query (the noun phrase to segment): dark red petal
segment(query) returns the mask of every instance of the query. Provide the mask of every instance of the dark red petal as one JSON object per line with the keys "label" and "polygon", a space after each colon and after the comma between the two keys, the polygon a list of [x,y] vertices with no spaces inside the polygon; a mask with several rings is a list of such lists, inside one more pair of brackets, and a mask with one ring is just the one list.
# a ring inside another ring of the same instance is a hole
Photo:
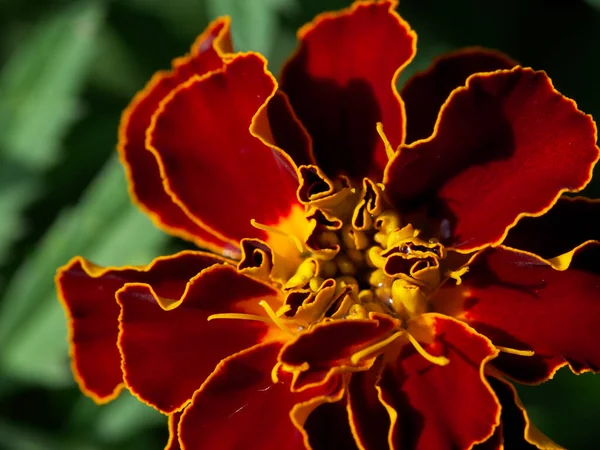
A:
{"label": "dark red petal", "polygon": [[465,252],[501,242],[507,229],[524,215],[538,215],[549,209],[563,191],[579,191],[591,179],[591,171],[600,154],[596,144],[596,127],[591,118],[577,110],[575,103],[556,92],[545,72],[535,72],[530,69],[516,68],[512,70],[471,76],[465,88],[456,89],[442,108],[433,137],[403,148],[390,162],[386,170],[386,191],[396,207],[405,213],[419,209],[440,223],[440,236],[446,244]]}
{"label": "dark red petal", "polygon": [[70,351],[74,376],[82,391],[99,403],[108,401],[116,397],[123,385],[123,377],[121,369],[121,358],[117,346],[119,307],[114,295],[125,283],[136,282],[143,282],[153,286],[160,293],[182,292],[188,279],[210,265],[223,262],[223,259],[205,253],[187,251],[168,257],[158,258],[146,267],[102,268],[79,257],[75,258],[57,271],[56,282],[59,298],[63,306],[68,319]]}
{"label": "dark red petal", "polygon": [[[310,450],[331,450],[335,449],[346,450],[359,450],[353,436],[352,431],[349,425],[348,416],[346,409],[346,404],[343,400],[338,402],[324,403],[319,406],[311,413],[306,421],[305,426],[310,446]],[[366,450],[372,450],[368,446]]]}
{"label": "dark red petal", "polygon": [[[510,384],[495,377],[488,377],[487,379],[495,393],[502,406],[501,419],[504,448],[509,449],[532,450],[547,448],[560,448],[556,446],[549,446],[552,442],[544,435],[531,423],[514,387]],[[478,446],[476,450],[481,450]]]}
{"label": "dark red petal", "polygon": [[503,431],[503,425],[501,422],[496,428],[492,436],[482,443],[476,444],[472,447],[472,450],[505,450],[504,444]]}
{"label": "dark red petal", "polygon": [[179,442],[178,433],[178,427],[182,416],[182,412],[177,412],[170,415],[168,419],[169,439],[166,446],[164,450],[182,450]]}
{"label": "dark red petal", "polygon": [[304,411],[301,417],[295,416],[292,410],[300,402],[315,402],[309,409],[314,409],[331,394],[337,394],[339,390],[339,380],[320,389],[315,389],[299,394],[290,392],[288,383],[280,380],[274,384],[270,374],[277,361],[277,355],[281,348],[281,343],[275,342],[254,347],[224,361],[195,394],[190,405],[186,408],[181,422],[180,433],[181,441],[185,449],[229,449],[248,448],[266,450],[278,450],[283,448],[292,450],[305,448],[305,438],[302,428],[309,411]]}
{"label": "dark red petal", "polygon": [[124,378],[131,391],[143,401],[168,414],[178,410],[185,405],[222,359],[261,342],[279,337],[278,329],[260,321],[223,319],[207,321],[209,315],[220,313],[264,314],[264,310],[257,304],[262,300],[281,305],[282,301],[277,300],[278,292],[269,286],[236,272],[233,266],[220,265],[211,267],[194,277],[178,295],[162,295],[147,284],[130,284],[116,295],[121,306],[119,344],[123,360]]}
{"label": "dark red petal", "polygon": [[312,329],[302,334],[295,340],[285,346],[278,359],[288,370],[297,372],[291,389],[300,390],[312,384],[318,384],[324,381],[328,375],[339,371],[352,370],[360,365],[351,361],[351,357],[355,354],[390,336],[394,328],[398,326],[398,322],[385,315],[378,315],[376,320],[344,320],[327,322],[315,325]]}
{"label": "dark red petal", "polygon": [[221,18],[214,21],[196,41],[188,55],[174,60],[172,71],[158,72],[141,92],[137,94],[123,114],[120,127],[118,148],[129,180],[131,194],[135,203],[150,216],[155,224],[170,234],[195,242],[199,246],[219,252],[229,245],[192,221],[180,207],[176,205],[164,190],[156,158],[146,149],[146,131],[150,125],[152,115],[158,108],[160,103],[169,92],[195,74],[203,74],[223,67],[222,53],[232,51],[229,30],[229,19]]}
{"label": "dark red petal", "polygon": [[600,200],[592,200],[582,197],[561,197],[551,209],[540,217],[526,217],[521,219],[514,228],[510,229],[503,245],[531,252],[547,259],[569,252],[585,242],[592,240],[600,240]]}
{"label": "dark red petal", "polygon": [[266,62],[259,54],[240,54],[228,60],[224,69],[203,77],[195,76],[172,92],[161,104],[161,108],[154,116],[148,137],[149,143],[159,162],[165,187],[178,205],[195,218],[196,222],[205,225],[220,237],[236,244],[244,237],[266,238],[268,234],[251,226],[251,218],[265,225],[276,225],[291,214],[294,205],[299,205],[296,196],[298,181],[295,166],[289,156],[252,135],[249,130],[257,113],[276,91],[276,82],[266,68]]}
{"label": "dark red petal", "polygon": [[377,376],[381,367],[377,362],[369,371],[357,372],[352,374],[348,388],[348,416],[356,441],[360,442],[363,448],[367,450],[375,450],[388,448],[388,435],[390,427],[390,417],[384,406],[381,404],[376,387]]}
{"label": "dark red petal", "polygon": [[444,55],[438,59],[426,70],[416,74],[410,78],[400,92],[401,97],[404,102],[407,120],[406,135],[406,144],[412,143],[417,140],[429,137],[432,133],[440,109],[452,91],[457,88],[465,85],[467,78],[473,74],[483,72],[491,72],[502,69],[510,69],[518,64],[500,52],[482,48],[467,48]]}
{"label": "dark red petal", "polygon": [[366,175],[378,181],[388,160],[383,143],[376,131],[376,123],[382,121],[385,133],[395,149],[404,139],[404,115],[403,106],[395,86],[400,71],[414,57],[416,37],[414,33],[395,11],[397,4],[395,0],[378,2],[359,2],[340,12],[322,14],[299,31],[300,48],[283,69],[281,78],[282,88],[289,96],[293,108],[313,139],[313,152],[318,165],[330,176],[345,174],[359,180]]}
{"label": "dark red petal", "polygon": [[600,369],[600,348],[597,344],[598,328],[600,321],[600,244],[589,244],[575,251],[569,268],[563,271],[556,270],[548,263],[532,255],[515,252],[502,247],[487,250],[478,256],[472,264],[461,285],[442,289],[434,301],[438,310],[452,314],[464,320],[499,346],[520,350],[531,350],[536,353],[532,356],[522,356],[503,353],[492,363],[511,377],[523,382],[534,383],[545,380],[567,361],[576,372]]}
{"label": "dark red petal", "polygon": [[445,366],[438,366],[427,361],[410,345],[405,346],[396,363],[385,368],[378,386],[381,392],[381,400],[390,413],[392,424],[389,438],[393,449],[437,450],[467,448],[490,437],[499,422],[501,408],[483,376],[485,363],[497,353],[490,342],[472,329],[453,319],[435,314],[429,314],[420,317],[431,322],[434,332],[432,344],[423,346],[430,354],[446,356],[450,362]]}
{"label": "dark red petal", "polygon": [[270,139],[265,139],[270,143],[284,150],[292,159],[297,166],[315,164],[315,162],[312,152],[312,142],[308,133],[292,109],[289,99],[285,93],[281,91],[277,91],[267,105],[266,111],[270,132]]}

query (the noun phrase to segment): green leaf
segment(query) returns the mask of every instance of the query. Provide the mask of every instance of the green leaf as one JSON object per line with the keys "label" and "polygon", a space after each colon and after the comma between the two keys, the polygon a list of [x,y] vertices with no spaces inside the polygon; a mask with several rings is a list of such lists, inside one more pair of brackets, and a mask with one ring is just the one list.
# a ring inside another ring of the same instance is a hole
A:
{"label": "green leaf", "polygon": [[0,154],[30,168],[41,169],[56,161],[62,138],[72,122],[82,112],[76,100],[85,79],[88,66],[94,55],[94,49],[97,42],[96,35],[104,17],[102,3],[89,1],[75,3],[51,17],[46,18],[34,28],[30,36],[16,50],[0,74],[0,130]]}
{"label": "green leaf", "polygon": [[110,265],[144,264],[159,254],[168,237],[153,226],[151,222],[130,203],[123,172],[115,156],[92,184],[76,209],[62,214],[43,239],[34,253],[18,270],[7,289],[0,313],[0,361],[5,374],[34,382],[50,385],[61,385],[73,383],[68,364],[66,341],[66,329],[63,311],[57,300],[53,278],[57,268],[77,254],[81,254],[99,264]]}
{"label": "green leaf", "polygon": [[109,442],[117,442],[126,440],[139,433],[150,424],[164,424],[166,427],[166,418],[156,410],[144,404],[127,392],[124,392],[115,400],[102,408],[99,415],[95,421],[95,428],[98,436],[102,436],[103,440]]}
{"label": "green leaf", "polygon": [[258,51],[269,58],[276,43],[276,39],[280,27],[278,14],[296,5],[294,0],[258,0],[254,1],[240,0],[207,0],[206,5],[209,17],[213,18],[223,15],[230,15],[232,19],[232,32],[235,44],[237,49]]}
{"label": "green leaf", "polygon": [[[59,154],[63,137],[79,113],[76,101],[82,86],[97,43],[96,32],[103,20],[103,9],[99,3],[81,2],[41,21],[15,51],[0,72],[0,168],[0,261],[4,260],[11,244],[21,237],[25,230],[20,215],[24,206],[30,203],[39,190],[41,172],[55,162]],[[0,280],[2,285],[7,280]]]}

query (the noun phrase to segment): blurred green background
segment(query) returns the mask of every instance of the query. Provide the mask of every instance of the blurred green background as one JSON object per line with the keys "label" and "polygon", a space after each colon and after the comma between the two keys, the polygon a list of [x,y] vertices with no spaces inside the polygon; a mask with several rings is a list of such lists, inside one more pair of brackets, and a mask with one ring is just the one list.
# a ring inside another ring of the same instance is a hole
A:
{"label": "blurred green background", "polygon": [[[114,156],[119,113],[156,70],[169,67],[172,58],[183,54],[212,17],[223,14],[232,14],[234,39],[239,49],[256,49],[269,57],[271,70],[276,72],[295,45],[295,30],[322,10],[341,8],[350,2],[341,0],[120,0],[110,1],[0,0],[0,449],[22,450],[75,449],[162,449],[167,438],[165,418],[126,395],[101,408],[80,394],[69,370],[64,316],[54,293],[53,276],[56,268],[78,253],[102,265],[145,264],[155,256],[185,248],[187,244],[165,236],[130,204],[122,170]],[[480,0],[402,0],[399,11],[419,34],[418,57],[402,78],[424,67],[441,52],[468,45],[480,45],[500,49],[528,66],[548,71],[558,90],[577,101],[581,109],[600,119],[600,90],[597,86],[600,63],[600,0],[507,0],[491,2]],[[600,377],[588,374],[575,378],[565,369],[544,386],[521,388],[522,397],[538,426],[558,442],[570,449],[600,449]],[[589,196],[600,196],[600,178],[585,191]]]}

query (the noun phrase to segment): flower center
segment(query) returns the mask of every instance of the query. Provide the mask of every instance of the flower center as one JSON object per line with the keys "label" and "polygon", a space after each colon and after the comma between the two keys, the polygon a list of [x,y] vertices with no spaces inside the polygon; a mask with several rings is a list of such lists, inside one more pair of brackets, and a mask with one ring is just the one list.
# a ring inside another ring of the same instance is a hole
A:
{"label": "flower center", "polygon": [[[310,324],[328,317],[349,319],[368,317],[369,312],[385,313],[405,321],[428,311],[427,299],[443,281],[439,262],[446,258],[446,249],[435,239],[425,239],[410,223],[403,223],[402,219],[386,202],[382,186],[365,178],[361,189],[353,188],[345,178],[332,183],[313,167],[302,167],[303,180],[299,192],[300,199],[306,206],[311,224],[311,232],[305,243],[304,259],[292,276],[283,283],[283,288],[287,293],[288,317],[300,316]],[[317,299],[321,300],[319,309],[314,304]],[[312,305],[310,314],[306,314],[306,308]],[[327,301],[321,299],[327,291]]]}

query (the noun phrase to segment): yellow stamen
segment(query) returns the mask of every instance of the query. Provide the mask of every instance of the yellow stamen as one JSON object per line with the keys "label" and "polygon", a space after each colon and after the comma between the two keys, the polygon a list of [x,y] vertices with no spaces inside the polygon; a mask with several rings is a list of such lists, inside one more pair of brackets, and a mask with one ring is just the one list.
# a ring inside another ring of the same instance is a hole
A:
{"label": "yellow stamen", "polygon": [[361,360],[375,353],[388,345],[403,334],[406,332],[402,330],[393,334],[389,337],[371,346],[352,355],[351,360],[353,364],[357,364]]}
{"label": "yellow stamen", "polygon": [[281,368],[282,363],[278,362],[274,365],[274,366],[271,372],[271,379],[273,382],[275,384],[279,382],[278,373],[280,366]]}
{"label": "yellow stamen", "polygon": [[210,315],[207,319],[209,321],[217,319],[229,319],[246,320],[257,321],[269,324],[269,325],[274,324],[278,326],[283,331],[290,333],[292,332],[279,317],[291,309],[291,305],[285,305],[278,309],[276,314],[266,301],[262,300],[258,303],[267,313],[268,317],[253,314],[235,313],[222,313]]}
{"label": "yellow stamen", "polygon": [[450,272],[449,276],[456,281],[456,285],[460,285],[462,282],[462,276],[469,271],[469,267],[465,266],[460,269],[459,270]]}
{"label": "yellow stamen", "polygon": [[258,321],[269,324],[273,322],[267,317],[251,314],[235,313],[221,313],[217,314],[210,315],[207,319],[207,321],[211,321],[217,319],[230,319],[245,320]]}
{"label": "yellow stamen", "polygon": [[428,361],[432,363],[440,366],[444,366],[450,363],[449,359],[443,356],[435,356],[428,353],[416,340],[413,336],[408,333],[406,333],[409,340],[417,352],[422,356]]}
{"label": "yellow stamen", "polygon": [[383,129],[383,125],[381,122],[377,122],[376,127],[376,129],[384,144],[387,157],[390,159],[394,156],[395,152],[389,141],[385,135]]}
{"label": "yellow stamen", "polygon": [[265,311],[273,323],[278,326],[281,330],[291,334],[291,331],[273,310],[269,304],[266,301],[262,300],[258,303]]}
{"label": "yellow stamen", "polygon": [[496,346],[497,349],[501,352],[522,356],[532,356],[536,353],[533,351],[525,350],[521,350],[500,346]]}
{"label": "yellow stamen", "polygon": [[305,250],[301,240],[296,236],[283,231],[275,227],[270,226],[258,223],[255,219],[251,219],[251,225],[256,228],[263,231],[273,233],[289,238],[294,244],[300,253],[303,254]]}
{"label": "yellow stamen", "polygon": [[291,310],[291,306],[288,304],[284,304],[286,305],[282,305],[276,312],[277,317],[281,317],[283,315],[287,312]]}

